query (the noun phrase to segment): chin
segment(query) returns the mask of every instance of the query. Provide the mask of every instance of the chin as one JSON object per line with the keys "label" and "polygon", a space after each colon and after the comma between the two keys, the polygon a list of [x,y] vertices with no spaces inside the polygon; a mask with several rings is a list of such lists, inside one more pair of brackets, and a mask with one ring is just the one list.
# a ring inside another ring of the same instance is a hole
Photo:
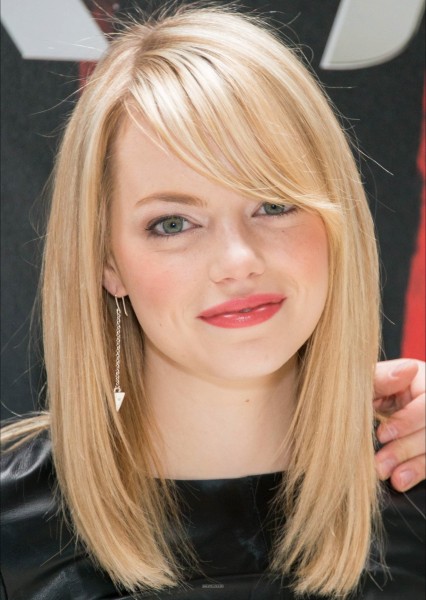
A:
{"label": "chin", "polygon": [[220,364],[210,364],[207,375],[215,379],[224,380],[235,382],[241,382],[266,378],[278,373],[294,357],[294,353],[288,355],[279,357],[275,356],[273,357],[269,356],[262,359],[258,356],[253,360],[241,360],[241,356],[236,360],[230,359],[226,361],[220,361]]}

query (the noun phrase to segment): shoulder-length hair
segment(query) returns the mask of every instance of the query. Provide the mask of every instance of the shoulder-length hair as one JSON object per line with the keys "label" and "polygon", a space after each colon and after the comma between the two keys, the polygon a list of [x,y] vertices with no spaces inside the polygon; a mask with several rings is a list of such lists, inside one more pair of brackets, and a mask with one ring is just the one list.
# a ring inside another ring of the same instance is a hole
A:
{"label": "shoulder-length hair", "polygon": [[[154,442],[157,431],[143,388],[143,332],[133,312],[123,322],[122,384],[127,400],[117,415],[112,394],[115,356],[114,299],[102,288],[103,268],[109,256],[109,208],[114,189],[112,147],[122,121],[141,118],[173,152],[196,171],[243,194],[267,201],[284,200],[321,216],[327,230],[329,249],[329,288],[325,308],[312,336],[300,351],[297,405],[289,436],[291,456],[288,472],[274,500],[274,508],[286,516],[286,525],[277,531],[269,568],[273,575],[292,574],[295,592],[345,595],[356,586],[365,567],[378,518],[377,485],[374,463],[372,391],[373,369],[378,356],[379,308],[377,253],[372,220],[349,143],[323,92],[293,51],[285,47],[274,32],[256,17],[239,14],[227,7],[184,7],[127,27],[113,41],[86,86],[69,121],[57,158],[42,277],[42,311],[52,447],[60,492],[72,518],[73,529],[95,559],[117,583],[131,590],[176,586],[183,581],[183,567],[171,550],[168,533],[181,531],[176,485],[164,473]],[[182,554],[192,566],[197,561],[192,549],[182,541]]]}

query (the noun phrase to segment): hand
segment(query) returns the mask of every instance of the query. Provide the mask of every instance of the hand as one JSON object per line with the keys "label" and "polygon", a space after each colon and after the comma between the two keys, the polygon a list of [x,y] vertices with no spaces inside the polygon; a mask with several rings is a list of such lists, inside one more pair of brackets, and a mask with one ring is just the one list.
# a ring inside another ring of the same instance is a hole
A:
{"label": "hand", "polygon": [[399,491],[406,491],[425,478],[425,363],[414,359],[398,359],[377,363],[375,378],[375,392],[374,407],[381,422],[377,430],[377,436],[380,443],[385,445],[376,453],[376,467],[380,478],[384,480],[389,478],[393,487]]}

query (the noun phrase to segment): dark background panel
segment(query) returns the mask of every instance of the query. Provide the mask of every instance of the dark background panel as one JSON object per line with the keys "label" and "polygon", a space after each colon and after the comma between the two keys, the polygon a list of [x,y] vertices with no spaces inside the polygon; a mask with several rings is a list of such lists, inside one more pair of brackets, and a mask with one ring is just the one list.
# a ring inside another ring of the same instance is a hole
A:
{"label": "dark background panel", "polygon": [[[302,45],[307,61],[318,74],[333,102],[344,117],[343,124],[356,137],[361,150],[358,159],[376,223],[381,252],[383,291],[383,356],[394,358],[400,355],[406,289],[419,225],[421,182],[416,165],[419,145],[424,69],[424,30],[423,25],[403,53],[382,65],[358,70],[326,71],[318,67],[339,4],[339,0],[283,0],[266,2],[245,2],[246,10],[256,9],[268,15],[290,41]],[[36,322],[32,336],[34,343],[29,346],[29,326],[39,273],[44,215],[48,203],[43,190],[51,170],[56,147],[63,124],[73,105],[84,66],[76,63],[23,60],[7,33],[2,29],[1,63],[2,71],[1,154],[2,164],[2,287],[2,361],[2,417],[11,416],[11,411],[24,412],[34,408],[44,378],[38,341],[40,334]],[[116,13],[137,13],[137,4],[146,9],[147,2],[85,1],[98,17],[100,6]],[[149,2],[151,7],[162,3]]]}
{"label": "dark background panel", "polygon": [[[40,336],[37,315],[32,319],[32,311],[37,290],[42,248],[43,223],[48,203],[44,189],[51,171],[58,138],[62,125],[73,103],[67,99],[77,88],[78,64],[23,60],[8,34],[2,27],[1,36],[1,269],[1,383],[2,417],[10,416],[10,411],[24,412],[33,409],[43,380],[39,340]],[[33,324],[30,343],[30,323],[33,319]]]}

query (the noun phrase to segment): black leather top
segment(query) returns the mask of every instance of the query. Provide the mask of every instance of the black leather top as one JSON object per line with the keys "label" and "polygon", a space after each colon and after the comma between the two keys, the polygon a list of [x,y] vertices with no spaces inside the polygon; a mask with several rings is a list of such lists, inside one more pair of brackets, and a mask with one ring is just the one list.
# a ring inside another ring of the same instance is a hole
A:
{"label": "black leather top", "polygon": [[[61,525],[52,491],[55,479],[48,436],[43,435],[2,457],[2,597],[12,600],[89,600],[131,598],[130,594],[118,591],[107,575],[96,569],[80,547],[76,547],[65,527]],[[274,489],[283,473],[271,473],[233,479],[178,481],[187,505],[184,513],[190,520],[189,535],[203,564],[207,578],[194,575],[188,582],[187,589],[138,594],[138,598],[189,600],[256,600],[295,599],[286,582],[274,582],[265,575],[268,549],[271,545],[271,522],[267,520],[268,501],[273,497]],[[404,496],[388,489],[384,517],[388,536],[387,559],[391,577],[383,586],[384,575],[378,566],[371,566],[376,583],[367,575],[360,591],[355,594],[356,600],[423,600],[425,588],[424,559],[424,507],[425,487],[423,482]]]}

